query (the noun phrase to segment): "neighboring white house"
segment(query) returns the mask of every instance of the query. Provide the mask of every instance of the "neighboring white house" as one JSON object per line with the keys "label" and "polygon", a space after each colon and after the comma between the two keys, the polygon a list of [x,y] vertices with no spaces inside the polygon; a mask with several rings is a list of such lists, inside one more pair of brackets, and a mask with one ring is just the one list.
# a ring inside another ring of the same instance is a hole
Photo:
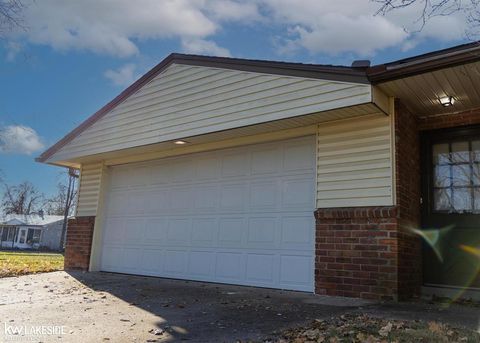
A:
{"label": "neighboring white house", "polygon": [[36,249],[43,248],[47,248],[51,250],[61,250],[61,236],[63,220],[64,216],[46,215],[42,216],[38,215],[21,215],[11,214],[0,218],[0,248]]}

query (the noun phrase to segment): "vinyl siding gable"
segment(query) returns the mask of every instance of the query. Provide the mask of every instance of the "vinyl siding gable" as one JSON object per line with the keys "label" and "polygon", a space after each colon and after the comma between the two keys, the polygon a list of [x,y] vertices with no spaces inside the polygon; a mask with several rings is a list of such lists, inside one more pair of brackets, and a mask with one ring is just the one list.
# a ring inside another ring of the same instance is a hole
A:
{"label": "vinyl siding gable", "polygon": [[367,84],[354,83],[259,73],[209,67],[173,64],[58,151],[50,158],[50,162],[151,144],[283,119],[349,106],[372,102],[371,86]]}

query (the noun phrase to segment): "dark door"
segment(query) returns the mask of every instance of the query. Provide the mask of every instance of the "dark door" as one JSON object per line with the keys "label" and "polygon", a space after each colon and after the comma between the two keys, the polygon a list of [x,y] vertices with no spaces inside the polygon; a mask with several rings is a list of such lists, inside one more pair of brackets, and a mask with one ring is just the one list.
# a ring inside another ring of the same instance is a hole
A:
{"label": "dark door", "polygon": [[422,227],[425,238],[423,260],[424,280],[425,284],[431,284],[467,287],[480,287],[479,269],[480,265],[480,127],[469,127],[437,131],[426,132],[422,138]]}

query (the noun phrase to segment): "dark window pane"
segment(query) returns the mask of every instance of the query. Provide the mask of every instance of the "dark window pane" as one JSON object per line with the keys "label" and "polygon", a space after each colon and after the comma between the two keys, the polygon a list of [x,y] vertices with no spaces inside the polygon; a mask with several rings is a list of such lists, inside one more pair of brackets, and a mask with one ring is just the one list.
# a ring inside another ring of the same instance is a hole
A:
{"label": "dark window pane", "polygon": [[471,168],[469,164],[462,164],[458,165],[452,165],[452,182],[453,186],[467,186],[471,185]]}
{"label": "dark window pane", "polygon": [[449,188],[447,189],[434,189],[434,209],[437,211],[448,211],[452,208],[451,201],[450,190]]}
{"label": "dark window pane", "polygon": [[480,140],[476,140],[478,141],[472,141],[472,159],[477,162],[480,162]]}
{"label": "dark window pane", "polygon": [[455,212],[459,212],[470,211],[473,209],[472,206],[472,195],[471,188],[454,188],[453,191],[453,202],[452,200],[454,210]]}
{"label": "dark window pane", "polygon": [[474,185],[480,185],[480,164],[478,163],[476,163],[472,165],[473,169],[472,174],[472,181]]}
{"label": "dark window pane", "polygon": [[8,228],[4,227],[6,228],[3,228],[2,235],[1,241],[2,239],[2,241],[6,241],[7,239],[8,232]]}
{"label": "dark window pane", "polygon": [[476,213],[480,213],[480,188],[475,188],[474,193],[474,210]]}
{"label": "dark window pane", "polygon": [[435,175],[434,182],[434,186],[437,187],[447,187],[451,186],[451,181],[450,170],[451,166],[449,165],[437,165],[439,166],[435,166],[434,171]]}
{"label": "dark window pane", "polygon": [[438,165],[439,164],[446,164],[450,162],[449,155],[449,145],[447,144],[434,144],[432,148],[433,148],[433,163]]}
{"label": "dark window pane", "polygon": [[451,159],[453,163],[465,163],[470,161],[470,154],[469,145],[468,141],[466,142],[456,142],[452,143],[452,150]]}

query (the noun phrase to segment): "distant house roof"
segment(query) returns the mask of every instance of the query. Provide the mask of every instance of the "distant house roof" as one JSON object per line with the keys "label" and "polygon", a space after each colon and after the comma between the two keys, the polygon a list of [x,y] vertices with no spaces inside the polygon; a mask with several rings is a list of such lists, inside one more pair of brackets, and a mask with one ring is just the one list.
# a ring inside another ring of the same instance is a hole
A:
{"label": "distant house roof", "polygon": [[41,216],[36,214],[32,215],[25,215],[9,214],[11,215],[0,216],[0,225],[23,225],[42,226],[63,220],[65,218],[62,216],[51,215],[47,215]]}

